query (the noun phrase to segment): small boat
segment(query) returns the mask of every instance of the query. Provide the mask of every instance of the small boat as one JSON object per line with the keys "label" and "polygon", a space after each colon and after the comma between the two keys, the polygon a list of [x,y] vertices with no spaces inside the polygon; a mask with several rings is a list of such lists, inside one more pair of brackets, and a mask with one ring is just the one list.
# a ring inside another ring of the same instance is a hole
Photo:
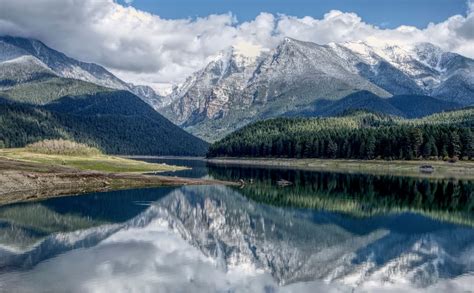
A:
{"label": "small boat", "polygon": [[421,165],[419,169],[421,173],[426,173],[430,174],[434,172],[434,167],[430,165]]}
{"label": "small boat", "polygon": [[285,186],[289,186],[293,184],[292,182],[282,179],[281,179],[277,181],[277,185],[280,186],[284,187]]}

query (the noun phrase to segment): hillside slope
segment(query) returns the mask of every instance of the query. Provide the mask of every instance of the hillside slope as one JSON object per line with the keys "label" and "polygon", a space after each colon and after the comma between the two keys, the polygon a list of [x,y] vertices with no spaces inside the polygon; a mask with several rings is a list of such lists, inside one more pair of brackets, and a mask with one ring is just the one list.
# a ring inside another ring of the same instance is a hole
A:
{"label": "hillside slope", "polygon": [[16,103],[6,99],[2,99],[3,103],[0,109],[0,145],[7,147],[22,147],[29,143],[48,138],[59,138],[70,139],[95,145],[110,154],[145,155],[204,155],[207,149],[207,143],[195,137],[176,126],[156,112],[142,100],[127,91],[110,91],[90,95],[72,96],[67,96],[42,106]]}
{"label": "hillside slope", "polygon": [[208,156],[255,157],[323,158],[370,159],[378,158],[391,159],[442,158],[448,157],[470,159],[474,158],[474,108],[436,114],[419,119],[403,119],[395,117],[357,111],[344,116],[329,118],[276,118],[251,124],[215,143],[209,149]]}
{"label": "hillside slope", "polygon": [[287,113],[282,116],[295,117],[326,117],[337,116],[349,111],[360,110],[364,110],[383,114],[392,115],[408,118],[418,118],[441,112],[462,108],[460,104],[448,102],[427,96],[419,95],[406,95],[394,96],[390,98],[382,98],[368,91],[361,91],[349,95],[337,101],[323,100],[319,100],[308,106],[297,111]]}

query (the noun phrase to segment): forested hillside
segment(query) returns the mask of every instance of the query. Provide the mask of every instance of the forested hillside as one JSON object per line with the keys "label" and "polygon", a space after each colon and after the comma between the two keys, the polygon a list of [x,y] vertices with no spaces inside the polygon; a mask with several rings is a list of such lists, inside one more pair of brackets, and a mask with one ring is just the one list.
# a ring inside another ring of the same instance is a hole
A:
{"label": "forested hillside", "polygon": [[155,111],[138,97],[126,91],[109,91],[89,95],[75,96],[67,96],[43,106],[19,103],[6,99],[0,100],[0,147],[21,147],[33,142],[45,139],[62,138],[86,143],[97,147],[110,154],[157,155],[204,155],[207,149],[207,143],[187,133],[174,125]]}
{"label": "forested hillside", "polygon": [[474,109],[470,109],[448,112],[411,120],[359,111],[332,118],[278,118],[254,123],[231,134],[211,146],[208,153],[209,157],[222,156],[311,158],[390,159],[444,158],[457,158],[470,159],[474,158]]}

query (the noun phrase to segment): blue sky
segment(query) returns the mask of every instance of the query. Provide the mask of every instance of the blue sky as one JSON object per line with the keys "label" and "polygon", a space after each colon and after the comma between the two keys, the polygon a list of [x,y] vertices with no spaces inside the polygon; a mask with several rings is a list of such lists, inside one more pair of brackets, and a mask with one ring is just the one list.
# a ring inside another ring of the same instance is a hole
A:
{"label": "blue sky", "polygon": [[[392,28],[401,25],[412,25],[421,28],[432,22],[441,22],[453,15],[460,14],[465,16],[467,8],[466,0],[134,0],[132,6],[170,19],[202,17],[211,14],[218,14],[232,12],[240,22],[254,19],[260,12],[281,13],[298,17],[309,16],[320,18],[328,11],[335,9],[345,12],[356,12],[365,22],[383,27]],[[120,0],[122,4],[126,0]]]}

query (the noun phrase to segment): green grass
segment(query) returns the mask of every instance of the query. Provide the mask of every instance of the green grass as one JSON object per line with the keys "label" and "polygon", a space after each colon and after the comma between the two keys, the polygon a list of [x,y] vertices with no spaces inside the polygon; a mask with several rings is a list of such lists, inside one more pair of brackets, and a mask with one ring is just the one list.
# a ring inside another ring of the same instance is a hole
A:
{"label": "green grass", "polygon": [[157,172],[161,172],[186,169],[182,167],[173,166],[162,164],[155,164],[112,156],[99,154],[91,155],[70,155],[48,154],[43,154],[29,151],[24,148],[19,148],[15,149],[0,149],[0,156],[9,159],[38,163],[46,165],[56,165],[66,167],[70,167],[82,170],[123,173],[121,172],[132,173]]}

